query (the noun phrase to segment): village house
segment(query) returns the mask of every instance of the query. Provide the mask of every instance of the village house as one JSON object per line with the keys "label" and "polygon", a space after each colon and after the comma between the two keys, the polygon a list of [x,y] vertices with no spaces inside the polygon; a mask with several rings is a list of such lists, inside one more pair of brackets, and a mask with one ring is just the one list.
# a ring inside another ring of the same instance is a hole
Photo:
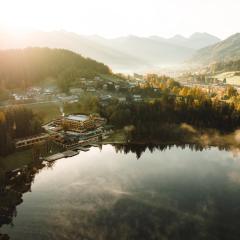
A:
{"label": "village house", "polygon": [[133,101],[137,102],[141,102],[142,100],[142,99],[141,95],[133,95]]}

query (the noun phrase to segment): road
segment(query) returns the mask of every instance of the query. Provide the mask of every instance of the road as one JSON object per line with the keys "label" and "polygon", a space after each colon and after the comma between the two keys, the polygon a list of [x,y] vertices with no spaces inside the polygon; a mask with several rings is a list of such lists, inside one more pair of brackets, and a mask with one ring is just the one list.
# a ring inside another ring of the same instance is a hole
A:
{"label": "road", "polygon": [[44,101],[40,102],[28,103],[16,104],[12,104],[1,106],[0,105],[0,109],[3,109],[7,107],[22,106],[28,106],[40,104],[55,103],[61,103],[61,101],[57,100],[53,100],[55,101]]}

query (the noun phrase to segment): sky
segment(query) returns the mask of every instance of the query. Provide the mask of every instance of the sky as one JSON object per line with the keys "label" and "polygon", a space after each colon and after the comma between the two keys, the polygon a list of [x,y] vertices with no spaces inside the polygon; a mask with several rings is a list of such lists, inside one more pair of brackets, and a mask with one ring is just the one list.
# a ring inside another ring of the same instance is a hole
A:
{"label": "sky", "polygon": [[240,32],[240,16],[239,12],[240,8],[240,0],[0,0],[0,29],[11,31],[21,34],[26,31],[41,30],[45,31],[60,30],[64,30],[77,33],[83,35],[98,35],[109,38],[128,35],[146,36],[157,35],[164,37],[170,37],[176,34],[180,34],[187,37],[196,32],[207,32],[223,39],[237,32]]}

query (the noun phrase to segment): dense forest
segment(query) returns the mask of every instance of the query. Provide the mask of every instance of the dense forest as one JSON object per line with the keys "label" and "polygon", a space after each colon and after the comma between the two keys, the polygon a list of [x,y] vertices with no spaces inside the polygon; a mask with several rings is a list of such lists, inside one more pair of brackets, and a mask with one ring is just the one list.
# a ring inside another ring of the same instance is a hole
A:
{"label": "dense forest", "polygon": [[[137,103],[133,102],[126,104],[121,104],[113,103],[106,108],[101,109],[101,114],[109,119],[109,122],[118,128],[126,128],[128,126],[127,130],[129,131],[129,137],[134,140],[141,140],[145,141],[160,140],[166,141],[171,140],[183,140],[187,138],[187,134],[195,131],[194,128],[200,129],[216,129],[223,133],[232,131],[238,128],[240,124],[240,112],[233,106],[235,105],[219,101],[215,101],[208,99],[197,100],[190,97],[180,98],[182,97],[176,98],[162,97],[162,98],[153,102],[147,102]],[[193,126],[190,130],[185,127],[179,127],[184,123]]]}
{"label": "dense forest", "polygon": [[27,49],[8,50],[0,51],[0,89],[5,89],[20,88],[24,89],[30,86],[38,85],[50,78],[52,78],[60,85],[68,84],[78,78],[83,77],[93,77],[99,74],[110,74],[111,72],[109,68],[103,64],[88,58],[85,58],[80,55],[68,50],[60,49],[38,48],[25,48]]}
{"label": "dense forest", "polygon": [[14,139],[19,138],[21,138],[33,135],[42,132],[41,123],[41,119],[30,110],[22,107],[15,107],[13,108],[8,108],[4,110],[0,111],[0,155],[5,155],[13,151],[14,149]]}

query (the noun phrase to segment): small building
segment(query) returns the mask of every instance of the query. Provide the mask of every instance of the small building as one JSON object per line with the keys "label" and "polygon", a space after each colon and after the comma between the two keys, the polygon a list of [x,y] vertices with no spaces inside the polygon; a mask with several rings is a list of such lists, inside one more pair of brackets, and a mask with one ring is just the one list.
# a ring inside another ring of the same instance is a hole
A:
{"label": "small building", "polygon": [[133,101],[138,102],[142,101],[142,99],[141,95],[133,95]]}
{"label": "small building", "polygon": [[119,97],[118,100],[121,104],[122,103],[126,102],[126,97]]}
{"label": "small building", "polygon": [[94,79],[96,81],[98,81],[102,79],[98,76],[95,76]]}
{"label": "small building", "polygon": [[33,146],[33,145],[38,143],[42,143],[48,140],[49,138],[49,134],[44,134],[44,133],[42,134],[33,136],[21,139],[19,139],[15,141],[15,145],[16,149],[28,147]]}
{"label": "small building", "polygon": [[107,90],[108,89],[108,85],[106,84],[104,84],[103,87],[104,90]]}
{"label": "small building", "polygon": [[107,101],[112,99],[112,96],[110,95],[104,95],[100,97],[100,100],[103,101]]}
{"label": "small building", "polygon": [[88,92],[96,92],[96,89],[92,87],[90,87],[85,90]]}
{"label": "small building", "polygon": [[81,88],[70,88],[69,92],[74,95],[79,95],[83,93],[85,91]]}
{"label": "small building", "polygon": [[78,96],[74,95],[70,96],[62,97],[58,97],[58,99],[62,101],[64,103],[73,103],[78,102],[79,98]]}

